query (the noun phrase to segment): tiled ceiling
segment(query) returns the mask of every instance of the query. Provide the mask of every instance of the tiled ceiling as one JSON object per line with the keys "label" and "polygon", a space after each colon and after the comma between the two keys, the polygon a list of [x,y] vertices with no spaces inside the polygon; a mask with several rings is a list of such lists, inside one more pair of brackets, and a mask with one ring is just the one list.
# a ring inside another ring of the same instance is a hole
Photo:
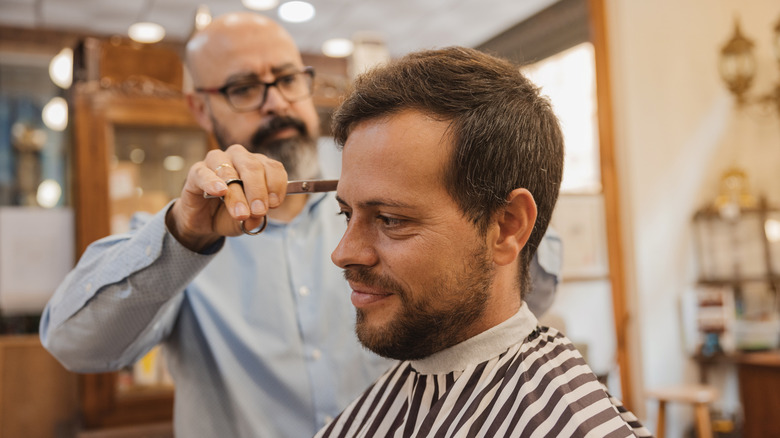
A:
{"label": "tiled ceiling", "polygon": [[[296,24],[284,24],[305,53],[319,53],[324,40],[336,37],[351,38],[356,32],[367,31],[376,32],[383,36],[391,55],[398,56],[412,50],[453,45],[477,46],[551,4],[557,0],[309,0],[316,9],[316,17],[308,22]],[[0,0],[0,25],[16,27],[68,30],[106,35],[120,34],[125,35],[129,26],[138,20],[158,22],[167,30],[166,41],[184,41],[192,30],[196,8],[200,5],[207,5],[213,15],[245,9],[239,0],[152,0],[130,1],[102,0]],[[275,10],[263,13],[278,20]]]}

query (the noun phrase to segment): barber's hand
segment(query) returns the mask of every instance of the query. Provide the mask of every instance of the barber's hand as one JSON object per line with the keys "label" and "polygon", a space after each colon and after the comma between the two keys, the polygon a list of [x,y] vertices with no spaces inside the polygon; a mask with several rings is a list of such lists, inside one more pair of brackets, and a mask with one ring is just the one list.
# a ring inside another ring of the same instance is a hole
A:
{"label": "barber's hand", "polygon": [[[190,169],[180,197],[169,211],[165,221],[169,230],[180,243],[194,251],[200,251],[217,241],[221,236],[235,236],[242,234],[241,225],[242,220],[246,230],[252,230],[261,225],[269,208],[277,208],[284,199],[286,192],[287,174],[280,162],[271,159],[261,154],[253,154],[240,145],[233,145],[225,150],[210,150],[204,160],[193,165]],[[233,179],[243,180],[243,186],[235,183],[228,185],[224,182]],[[204,192],[217,197],[204,199]],[[224,202],[220,200],[224,195]]]}

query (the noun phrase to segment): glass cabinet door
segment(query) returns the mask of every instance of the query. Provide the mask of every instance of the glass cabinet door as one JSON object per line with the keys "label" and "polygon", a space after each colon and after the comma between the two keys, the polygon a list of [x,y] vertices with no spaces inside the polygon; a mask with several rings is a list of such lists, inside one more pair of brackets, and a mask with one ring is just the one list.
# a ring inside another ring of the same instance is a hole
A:
{"label": "glass cabinet door", "polygon": [[115,125],[113,131],[113,155],[108,157],[111,234],[128,231],[132,214],[140,211],[156,213],[170,201],[179,196],[188,171],[191,166],[204,158],[208,148],[208,141],[205,133],[197,127],[171,127],[124,125]]}

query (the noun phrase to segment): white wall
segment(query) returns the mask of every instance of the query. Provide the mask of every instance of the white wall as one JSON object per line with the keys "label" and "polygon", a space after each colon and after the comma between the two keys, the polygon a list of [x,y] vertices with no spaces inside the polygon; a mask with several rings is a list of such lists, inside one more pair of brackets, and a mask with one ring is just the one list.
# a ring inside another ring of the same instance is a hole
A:
{"label": "white wall", "polygon": [[[628,287],[638,324],[641,357],[637,358],[646,388],[686,381],[695,382],[699,376],[684,350],[679,314],[679,297],[694,285],[696,278],[691,222],[692,214],[716,195],[720,175],[733,163],[747,170],[755,194],[765,194],[773,204],[780,204],[780,115],[774,111],[760,116],[756,108],[749,108],[747,116],[741,116],[718,74],[717,65],[720,48],[732,36],[734,16],[738,14],[744,35],[754,40],[759,69],[752,91],[766,93],[780,78],[780,72],[771,47],[772,30],[780,17],[780,3],[776,0],[658,0],[654,1],[606,0],[614,101],[614,116],[619,179],[626,230],[628,266],[633,267]],[[681,430],[671,430],[672,424],[687,421],[691,412],[685,409],[676,409],[670,412],[670,436],[681,436]],[[726,389],[726,410],[734,404],[727,399],[737,397],[731,384]],[[648,403],[647,417],[654,429],[655,405]]]}

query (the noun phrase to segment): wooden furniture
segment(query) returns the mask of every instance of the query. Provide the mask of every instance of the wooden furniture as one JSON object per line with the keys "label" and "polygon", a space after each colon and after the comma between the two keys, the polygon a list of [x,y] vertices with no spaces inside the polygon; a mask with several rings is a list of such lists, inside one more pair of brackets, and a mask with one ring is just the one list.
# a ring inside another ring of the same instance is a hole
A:
{"label": "wooden furniture", "polygon": [[[198,129],[180,96],[167,98],[151,95],[123,93],[110,89],[91,90],[86,86],[76,90],[75,101],[74,190],[76,213],[76,244],[79,256],[90,243],[111,233],[112,212],[117,206],[112,204],[110,195],[111,163],[114,155],[115,129],[119,126],[134,126],[138,129],[151,128]],[[172,416],[173,393],[170,389],[129,391],[124,394],[117,393],[117,373],[83,375],[81,382],[82,411],[85,428],[102,428],[132,424],[170,420]]]}
{"label": "wooden furniture", "polygon": [[174,435],[172,423],[167,422],[145,425],[120,427],[120,428],[85,431],[79,432],[75,438],[165,438],[173,438]]}
{"label": "wooden furniture", "polygon": [[[156,210],[177,194],[193,160],[201,159],[211,144],[189,112],[181,92],[181,65],[176,54],[159,48],[139,47],[121,43],[87,39],[80,48],[82,81],[73,86],[73,202],[76,214],[76,247],[78,256],[95,240],[121,230],[122,222],[118,218],[129,217],[133,210]],[[169,387],[130,387],[120,392],[117,373],[83,375],[80,379],[82,425],[86,430],[171,421],[173,408],[173,390]],[[165,171],[162,162],[166,155],[175,155],[184,159],[183,169]],[[166,151],[167,145],[159,142],[173,143],[179,152]]]}
{"label": "wooden furniture", "polygon": [[76,427],[78,406],[77,389],[77,376],[64,369],[41,345],[38,335],[9,335],[0,337],[0,438],[49,438],[57,436],[71,436]]}
{"label": "wooden furniture", "polygon": [[655,433],[657,438],[662,438],[665,436],[666,418],[666,404],[672,402],[691,404],[694,409],[695,422],[697,434],[697,438],[712,438],[713,434],[709,411],[709,406],[717,397],[717,393],[714,388],[704,385],[688,385],[684,384],[647,390],[646,396],[651,399],[658,400],[659,405],[658,410],[658,419]]}
{"label": "wooden furniture", "polygon": [[744,420],[743,433],[743,438],[774,437],[780,437],[780,350],[775,350],[738,355],[735,359],[737,365],[740,396]]}

